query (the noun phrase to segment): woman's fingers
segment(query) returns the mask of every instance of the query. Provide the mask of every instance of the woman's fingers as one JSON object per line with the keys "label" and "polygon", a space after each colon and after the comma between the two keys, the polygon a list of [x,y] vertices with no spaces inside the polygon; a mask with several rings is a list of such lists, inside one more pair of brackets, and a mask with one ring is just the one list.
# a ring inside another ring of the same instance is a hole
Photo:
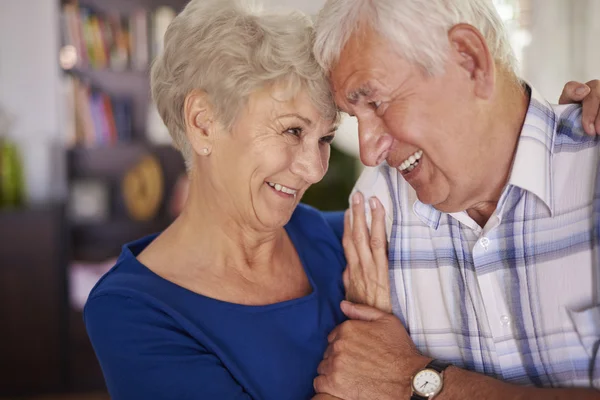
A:
{"label": "woman's fingers", "polygon": [[391,312],[391,306],[389,280],[387,241],[385,226],[385,211],[381,203],[376,197],[369,198],[372,218],[371,227],[370,246],[375,264],[377,279],[377,290],[375,307],[386,312]]}
{"label": "woman's fingers", "polygon": [[344,230],[342,242],[345,253],[346,259],[348,265],[351,269],[357,267],[359,262],[358,254],[354,243],[352,225],[350,220],[351,218],[351,210],[346,210],[344,217]]}
{"label": "woman's fingers", "polygon": [[366,220],[364,198],[362,193],[358,192],[353,195],[352,216],[352,229],[353,233],[352,235],[355,247],[356,248],[363,273],[368,273],[373,263],[373,259],[370,247],[370,236]]}
{"label": "woman's fingers", "polygon": [[355,288],[351,285],[357,281],[353,281],[352,276],[361,275],[360,271],[359,259],[354,243],[352,235],[352,228],[350,220],[351,218],[351,210],[346,210],[344,217],[344,228],[342,242],[347,264],[343,274],[343,282],[346,293],[346,299],[353,301],[360,300],[357,296]]}
{"label": "woman's fingers", "polygon": [[376,197],[369,198],[372,218],[371,227],[370,244],[372,255],[376,265],[378,273],[378,277],[387,276],[388,268],[387,239],[385,228],[385,212],[382,205]]}
{"label": "woman's fingers", "polygon": [[[343,280],[348,299],[354,302],[374,306],[386,312],[390,311],[390,300],[387,253],[387,240],[385,228],[385,210],[377,198],[370,198],[367,205],[362,193],[355,193],[352,198],[352,207],[345,213],[343,244],[347,262],[347,267],[343,274]],[[371,209],[371,216],[370,233],[367,221],[365,205]]]}

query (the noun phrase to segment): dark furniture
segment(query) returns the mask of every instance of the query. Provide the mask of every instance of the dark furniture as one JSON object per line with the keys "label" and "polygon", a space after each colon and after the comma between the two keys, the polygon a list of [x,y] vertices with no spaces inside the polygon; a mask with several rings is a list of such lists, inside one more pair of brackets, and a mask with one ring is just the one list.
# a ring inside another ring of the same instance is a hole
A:
{"label": "dark furniture", "polygon": [[10,211],[0,211],[0,322],[0,395],[9,395],[63,391],[67,383],[67,360],[65,356],[67,349],[67,317],[66,261],[67,257],[66,224],[64,217],[64,207],[59,204],[40,208]]}

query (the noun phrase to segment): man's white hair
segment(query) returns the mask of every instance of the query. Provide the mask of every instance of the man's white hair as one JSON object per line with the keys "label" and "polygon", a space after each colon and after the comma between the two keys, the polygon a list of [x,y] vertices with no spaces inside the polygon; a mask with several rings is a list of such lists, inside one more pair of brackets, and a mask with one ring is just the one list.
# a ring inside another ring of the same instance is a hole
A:
{"label": "man's white hair", "polygon": [[319,64],[328,71],[335,66],[346,43],[350,37],[361,25],[365,25],[390,42],[399,55],[433,75],[442,74],[449,49],[448,31],[454,26],[460,23],[467,23],[478,29],[485,39],[492,55],[497,63],[516,75],[517,63],[504,25],[491,0],[328,0],[317,18],[314,52]]}
{"label": "man's white hair", "polygon": [[288,93],[291,99],[302,90],[306,90],[313,104],[325,119],[336,119],[337,113],[325,72],[316,61],[312,52],[314,40],[314,29],[309,17],[299,12],[266,12],[252,0],[192,0],[172,22],[166,31],[164,52],[154,61],[151,72],[151,92],[159,112],[173,139],[176,147],[182,152],[189,170],[192,164],[193,152],[185,132],[184,103],[186,97],[193,89],[200,89],[206,92],[215,111],[218,121],[230,129],[252,93],[279,83],[289,88]]}

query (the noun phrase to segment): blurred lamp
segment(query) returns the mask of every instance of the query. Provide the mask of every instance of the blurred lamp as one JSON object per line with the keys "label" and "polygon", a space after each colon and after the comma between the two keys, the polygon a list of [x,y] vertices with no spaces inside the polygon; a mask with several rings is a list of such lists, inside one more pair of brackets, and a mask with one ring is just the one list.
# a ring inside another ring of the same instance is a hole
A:
{"label": "blurred lamp", "polygon": [[67,45],[62,47],[59,54],[59,58],[60,66],[65,70],[71,70],[76,66],[78,61],[78,57],[76,48],[72,45]]}

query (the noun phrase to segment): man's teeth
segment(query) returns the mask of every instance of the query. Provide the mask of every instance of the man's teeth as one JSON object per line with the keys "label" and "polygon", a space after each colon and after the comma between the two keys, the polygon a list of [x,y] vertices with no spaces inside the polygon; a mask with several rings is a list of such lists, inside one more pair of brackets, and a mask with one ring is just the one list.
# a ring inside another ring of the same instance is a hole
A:
{"label": "man's teeth", "polygon": [[270,186],[276,190],[284,193],[292,195],[296,195],[297,191],[297,190],[292,189],[276,183],[268,182],[267,182],[269,186]]}
{"label": "man's teeth", "polygon": [[409,172],[413,170],[418,164],[418,162],[421,158],[423,154],[423,150],[418,150],[413,154],[406,159],[398,168],[401,172],[407,171]]}

